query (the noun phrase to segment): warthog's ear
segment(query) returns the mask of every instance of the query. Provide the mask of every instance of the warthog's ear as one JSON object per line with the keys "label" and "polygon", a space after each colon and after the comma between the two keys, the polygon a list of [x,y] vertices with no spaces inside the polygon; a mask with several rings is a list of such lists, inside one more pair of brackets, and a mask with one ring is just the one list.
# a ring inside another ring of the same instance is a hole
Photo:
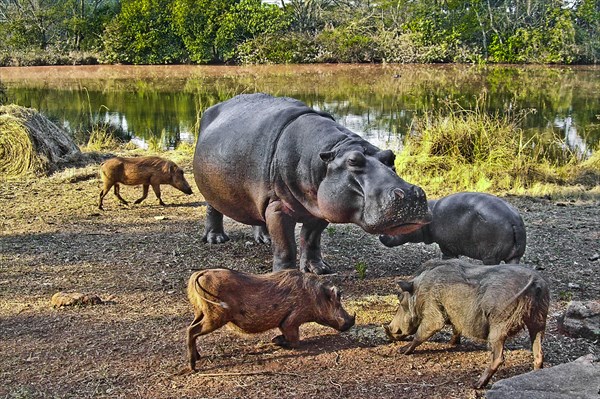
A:
{"label": "warthog's ear", "polygon": [[407,304],[410,298],[411,294],[408,292],[404,292],[406,291],[399,293],[399,303],[400,305]]}
{"label": "warthog's ear", "polygon": [[319,155],[320,157],[323,162],[328,163],[334,160],[335,158],[335,152],[333,151],[330,151],[326,152],[321,152]]}
{"label": "warthog's ear", "polygon": [[398,284],[402,291],[411,294],[413,293],[414,287],[413,281],[399,281]]}
{"label": "warthog's ear", "polygon": [[339,300],[341,297],[341,293],[336,286],[331,286],[328,291],[329,291],[329,294],[333,300],[335,298]]}

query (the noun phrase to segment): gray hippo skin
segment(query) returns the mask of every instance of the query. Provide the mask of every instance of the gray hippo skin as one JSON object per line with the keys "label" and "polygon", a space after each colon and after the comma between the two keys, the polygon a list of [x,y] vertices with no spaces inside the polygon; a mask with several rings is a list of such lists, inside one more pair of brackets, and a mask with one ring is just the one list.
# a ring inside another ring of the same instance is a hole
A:
{"label": "gray hippo skin", "polygon": [[296,268],[295,224],[302,223],[300,235],[300,269],[318,274],[332,272],[322,259],[320,246],[321,234],[329,223],[353,223],[372,234],[391,234],[408,233],[429,222],[431,217],[423,190],[402,180],[393,169],[395,155],[389,150],[382,151],[334,121],[330,115],[310,108],[298,100],[257,93],[238,96],[207,109],[203,115],[193,163],[194,178],[200,191],[208,203],[206,224],[203,240],[210,243],[220,243],[229,240],[223,229],[223,214],[241,223],[255,226],[255,240],[265,242],[272,240],[273,270]]}
{"label": "gray hippo skin", "polygon": [[487,265],[498,264],[502,261],[511,264],[518,264],[525,251],[526,243],[526,233],[523,221],[518,211],[504,200],[492,195],[481,193],[462,192],[450,195],[441,199],[428,201],[433,217],[432,222],[409,234],[385,235],[380,236],[380,241],[389,248],[409,242],[414,243],[423,242],[427,244],[437,243],[441,249],[444,259],[457,257],[462,255],[481,260]]}

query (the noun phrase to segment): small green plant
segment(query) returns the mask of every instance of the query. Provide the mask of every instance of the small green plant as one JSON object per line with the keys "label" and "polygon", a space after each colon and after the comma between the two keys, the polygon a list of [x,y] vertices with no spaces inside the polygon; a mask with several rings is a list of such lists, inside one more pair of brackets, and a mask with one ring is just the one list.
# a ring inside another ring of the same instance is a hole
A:
{"label": "small green plant", "polygon": [[558,296],[560,301],[571,301],[573,296],[572,292],[568,291],[559,291]]}
{"label": "small green plant", "polygon": [[333,237],[336,231],[336,228],[333,226],[328,226],[326,229],[326,231],[329,237]]}
{"label": "small green plant", "polygon": [[366,263],[362,261],[360,261],[356,263],[355,268],[356,271],[358,276],[361,280],[365,278],[366,277],[367,267]]}
{"label": "small green plant", "polygon": [[161,137],[158,137],[154,135],[151,135],[149,139],[145,140],[148,147],[148,151],[155,153],[162,151],[163,147],[162,141]]}

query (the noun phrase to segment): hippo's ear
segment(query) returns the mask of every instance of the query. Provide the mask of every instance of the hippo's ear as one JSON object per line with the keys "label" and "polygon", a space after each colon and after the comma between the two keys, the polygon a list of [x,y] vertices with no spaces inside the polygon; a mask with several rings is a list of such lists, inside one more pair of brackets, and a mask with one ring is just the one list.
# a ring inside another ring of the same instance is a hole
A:
{"label": "hippo's ear", "polygon": [[335,158],[335,152],[333,151],[330,151],[326,152],[321,152],[319,155],[320,157],[323,162],[328,163],[334,160]]}
{"label": "hippo's ear", "polygon": [[385,165],[391,168],[394,168],[395,156],[394,152],[393,151],[388,149],[389,150],[385,150],[378,152],[375,156],[376,158]]}
{"label": "hippo's ear", "polygon": [[412,294],[414,290],[414,286],[413,281],[399,281],[398,284],[402,291],[407,292],[410,294]]}

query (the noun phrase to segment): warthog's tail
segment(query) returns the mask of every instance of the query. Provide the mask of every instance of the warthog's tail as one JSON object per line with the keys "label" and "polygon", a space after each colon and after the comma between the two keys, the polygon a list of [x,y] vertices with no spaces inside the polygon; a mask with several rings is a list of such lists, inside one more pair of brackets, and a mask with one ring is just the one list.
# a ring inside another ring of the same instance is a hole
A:
{"label": "warthog's tail", "polygon": [[[519,301],[525,292],[533,285],[534,281],[534,276],[532,275],[527,282],[524,287],[509,300],[506,303],[503,309],[500,313],[503,318],[509,317],[507,318],[516,317],[519,321],[522,316],[520,309],[524,307],[528,301]],[[509,313],[506,315],[504,314]]]}
{"label": "warthog's tail", "polygon": [[[198,272],[195,277],[194,285],[196,294],[195,297],[200,299],[205,302],[227,309],[229,308],[229,305],[223,301],[218,302],[210,300],[201,294],[201,292],[214,298],[219,299],[218,297],[207,290],[201,285],[199,281],[201,277],[203,277],[207,270],[203,270],[205,271]],[[192,293],[188,291],[188,296],[190,296],[190,300],[192,300],[191,295]]]}

